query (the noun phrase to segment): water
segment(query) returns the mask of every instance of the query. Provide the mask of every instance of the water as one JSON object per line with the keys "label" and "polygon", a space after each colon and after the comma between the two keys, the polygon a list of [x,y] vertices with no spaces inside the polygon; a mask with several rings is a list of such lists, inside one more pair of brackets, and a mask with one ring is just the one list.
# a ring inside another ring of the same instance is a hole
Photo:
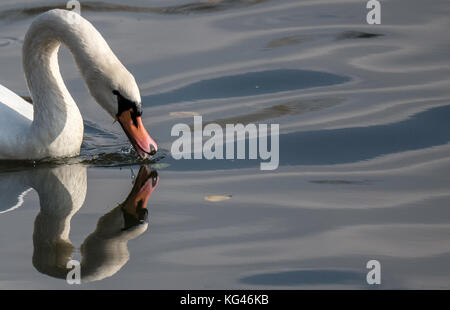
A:
{"label": "water", "polygon": [[[0,288],[74,289],[64,281],[66,262],[72,258],[81,261],[85,282],[74,288],[222,289],[345,288],[372,289],[366,282],[366,262],[379,259],[382,267],[382,289],[450,288],[450,223],[449,196],[450,182],[449,77],[450,66],[448,36],[450,6],[447,1],[382,1],[382,25],[372,26],[365,24],[365,1],[232,0],[218,1],[132,1],[124,5],[122,1],[82,2],[82,14],[96,26],[140,84],[144,107],[143,122],[162,148],[155,158],[139,161],[120,128],[89,96],[67,50],[60,51],[61,72],[83,115],[86,129],[80,157],[55,161],[0,163]],[[169,152],[173,139],[169,131],[175,123],[193,124],[192,114],[203,115],[203,123],[280,123],[280,167],[275,171],[259,171],[259,160],[173,160]],[[21,95],[28,96],[21,68],[21,44],[33,16],[65,1],[6,1],[0,5],[0,83]],[[148,215],[138,205],[148,197]],[[204,199],[215,195],[217,202]]]}

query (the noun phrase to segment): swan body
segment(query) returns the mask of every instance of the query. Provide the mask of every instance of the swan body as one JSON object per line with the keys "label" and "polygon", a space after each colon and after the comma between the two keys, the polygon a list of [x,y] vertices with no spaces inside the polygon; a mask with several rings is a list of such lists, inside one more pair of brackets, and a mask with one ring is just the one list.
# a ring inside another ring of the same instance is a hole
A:
{"label": "swan body", "polygon": [[58,51],[61,44],[67,47],[73,55],[78,68],[92,96],[112,117],[118,120],[139,155],[145,157],[156,152],[157,146],[143,126],[141,118],[142,110],[140,93],[134,78],[114,54],[105,40],[90,22],[72,11],[56,9],[39,15],[32,23],[25,37],[23,48],[23,67],[28,87],[33,101],[32,105],[5,87],[0,84],[0,159],[37,159],[74,156],[79,154],[83,137],[83,120],[77,105],[67,89],[60,73],[58,61]]}

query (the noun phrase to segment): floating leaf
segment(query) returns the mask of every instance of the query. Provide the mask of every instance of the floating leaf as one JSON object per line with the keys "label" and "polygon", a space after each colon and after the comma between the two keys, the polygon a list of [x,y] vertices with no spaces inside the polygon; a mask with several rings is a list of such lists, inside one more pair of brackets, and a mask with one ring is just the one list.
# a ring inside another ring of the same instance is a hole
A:
{"label": "floating leaf", "polygon": [[231,195],[228,194],[224,195],[213,195],[205,196],[204,199],[211,202],[218,202],[226,200],[228,200],[233,196]]}
{"label": "floating leaf", "polygon": [[196,112],[188,111],[178,111],[176,112],[170,112],[170,116],[181,118],[194,116],[198,116],[200,115]]}
{"label": "floating leaf", "polygon": [[159,163],[151,165],[152,168],[157,169],[162,169],[166,168],[170,166],[170,164],[164,163]]}

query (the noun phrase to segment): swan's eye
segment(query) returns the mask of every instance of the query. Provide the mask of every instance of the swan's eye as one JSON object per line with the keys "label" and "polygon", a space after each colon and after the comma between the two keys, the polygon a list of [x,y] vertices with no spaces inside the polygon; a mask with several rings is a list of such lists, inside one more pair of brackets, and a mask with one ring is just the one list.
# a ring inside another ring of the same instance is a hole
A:
{"label": "swan's eye", "polygon": [[132,111],[131,116],[135,125],[137,126],[137,117],[141,116],[142,114],[142,110],[141,106],[134,102],[122,96],[119,91],[115,90],[113,90],[113,94],[117,96],[118,100],[118,112],[116,115],[118,118],[124,111],[128,111],[131,109]]}

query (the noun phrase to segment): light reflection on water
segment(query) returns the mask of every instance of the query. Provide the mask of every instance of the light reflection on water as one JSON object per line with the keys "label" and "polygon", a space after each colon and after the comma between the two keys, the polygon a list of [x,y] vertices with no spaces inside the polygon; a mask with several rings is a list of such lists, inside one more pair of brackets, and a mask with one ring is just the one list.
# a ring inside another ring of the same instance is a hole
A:
{"label": "light reflection on water", "polygon": [[[382,288],[449,288],[450,213],[448,209],[450,178],[449,94],[448,79],[450,64],[445,43],[449,6],[446,1],[436,1],[433,8],[420,0],[395,1],[383,13],[383,24],[375,27],[363,24],[366,11],[360,1],[225,1],[157,1],[152,5],[135,0],[125,5],[119,1],[83,2],[82,14],[95,24],[142,87],[144,122],[163,149],[154,160],[138,161],[124,135],[90,99],[67,52],[60,56],[62,73],[85,119],[85,137],[80,157],[57,161],[0,164],[1,212],[17,207],[0,215],[0,288],[62,288],[63,266],[69,257],[78,258],[90,271],[92,282],[80,286],[86,288],[145,288],[370,288],[365,284],[366,261],[378,258],[383,270]],[[169,156],[171,125],[181,122],[192,123],[192,114],[202,115],[204,123],[280,123],[280,168],[273,172],[260,172],[258,161],[174,160]],[[21,71],[20,47],[31,17],[51,7],[44,1],[25,5],[8,0],[0,6],[0,45],[1,83],[26,97],[27,93]],[[136,168],[143,164],[158,170],[161,181],[149,204],[150,226],[129,235],[112,224],[124,219],[120,204],[129,194]],[[216,202],[206,201],[205,196],[230,195],[230,199]],[[118,252],[107,250],[114,242],[120,243]],[[405,12],[405,5],[415,9]]]}

